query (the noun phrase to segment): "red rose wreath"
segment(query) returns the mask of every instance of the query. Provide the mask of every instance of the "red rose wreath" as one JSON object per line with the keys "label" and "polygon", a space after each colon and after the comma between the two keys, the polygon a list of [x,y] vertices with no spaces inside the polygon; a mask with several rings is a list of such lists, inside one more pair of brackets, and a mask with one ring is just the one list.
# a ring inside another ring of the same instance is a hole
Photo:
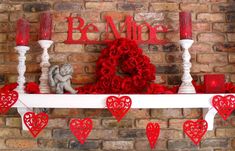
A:
{"label": "red rose wreath", "polygon": [[155,78],[155,66],[150,63],[150,59],[146,56],[142,54],[142,49],[138,47],[134,41],[122,38],[114,41],[108,44],[107,48],[103,49],[99,58],[97,62],[96,69],[97,82],[92,85],[88,85],[81,87],[77,88],[79,94],[80,93],[121,93],[129,94],[132,93],[142,93],[147,90],[149,85]]}

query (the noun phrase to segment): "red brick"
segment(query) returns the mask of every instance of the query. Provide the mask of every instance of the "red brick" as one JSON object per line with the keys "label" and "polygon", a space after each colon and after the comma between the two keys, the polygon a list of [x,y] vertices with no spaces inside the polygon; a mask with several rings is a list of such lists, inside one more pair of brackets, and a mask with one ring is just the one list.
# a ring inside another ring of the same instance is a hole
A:
{"label": "red brick", "polygon": [[68,60],[72,62],[96,62],[98,58],[99,54],[97,53],[75,53],[77,54],[73,54],[68,57]]}
{"label": "red brick", "polygon": [[202,63],[226,63],[228,62],[227,58],[227,54],[197,54],[197,62]]}
{"label": "red brick", "polygon": [[142,1],[141,3],[132,3],[134,2],[130,3],[125,3],[127,2],[123,3],[119,3],[117,4],[118,10],[125,11],[147,11],[148,9],[148,3]]}
{"label": "red brick", "polygon": [[136,119],[135,122],[136,128],[145,129],[148,123],[151,122],[156,122],[160,124],[161,128],[167,128],[168,126],[168,122],[166,120],[152,119]]}
{"label": "red brick", "polygon": [[123,21],[125,20],[126,16],[130,16],[133,14],[130,12],[122,12],[110,11],[106,11],[108,12],[103,12],[101,16],[102,20],[105,20],[105,16],[111,16],[114,22],[118,22]]}
{"label": "red brick", "polygon": [[235,139],[232,139],[232,145],[231,145],[234,150],[235,148]]}
{"label": "red brick", "polygon": [[200,53],[200,52],[204,53],[209,52],[213,52],[211,44],[206,43],[202,42],[198,42],[194,43],[190,49],[191,52]]}
{"label": "red brick", "polygon": [[194,73],[208,73],[213,72],[213,70],[214,66],[211,64],[199,64],[193,63],[192,65],[191,72]]}
{"label": "red brick", "polygon": [[157,55],[149,54],[146,55],[151,59],[149,60],[153,63],[163,63],[165,60],[165,54],[163,53],[158,53]]}
{"label": "red brick", "polygon": [[35,148],[37,147],[37,141],[32,139],[24,139],[20,138],[22,139],[7,139],[6,141],[6,145],[11,148],[20,148],[25,149],[29,148],[27,149],[32,148],[30,149]]}
{"label": "red brick", "polygon": [[211,7],[212,11],[217,12],[230,12],[234,11],[235,4],[233,3],[219,3],[221,4],[216,4],[212,5],[212,9]]}
{"label": "red brick", "polygon": [[100,3],[96,2],[86,2],[85,6],[87,10],[88,9],[100,10],[104,11],[105,10],[115,10],[116,8],[116,4],[113,2],[98,2]]}
{"label": "red brick", "polygon": [[191,24],[193,25],[192,29],[193,27],[193,31],[199,31],[197,32],[206,31],[210,31],[210,24],[208,23],[199,22]]}
{"label": "red brick", "polygon": [[58,2],[54,4],[54,9],[57,11],[69,11],[74,10],[78,11],[83,9],[83,5],[82,3],[74,2]]}
{"label": "red brick", "polygon": [[157,13],[152,12],[150,13],[151,12],[146,13],[142,13],[142,12],[140,13],[136,13],[134,17],[135,21],[160,21],[164,20],[165,16],[164,13],[161,12]]}
{"label": "red brick", "polygon": [[8,20],[8,13],[0,13],[0,22],[7,22]]}
{"label": "red brick", "polygon": [[181,3],[180,5],[180,9],[184,11],[189,11],[193,10],[197,12],[207,12],[208,10],[208,5],[207,4],[197,3]]}
{"label": "red brick", "polygon": [[160,136],[159,134],[159,139],[179,139],[183,138],[183,132],[179,130],[169,129],[161,129]]}
{"label": "red brick", "polygon": [[229,33],[227,35],[229,43],[230,42],[235,42],[235,33]]}
{"label": "red brick", "polygon": [[229,53],[229,62],[231,63],[235,63],[235,54],[231,53],[230,55]]}
{"label": "red brick", "polygon": [[230,76],[231,80],[231,82],[235,83],[235,74],[231,74]]}
{"label": "red brick", "polygon": [[169,119],[169,128],[179,130],[183,130],[183,125],[182,127],[183,123],[188,119]]}
{"label": "red brick", "polygon": [[182,117],[182,113],[181,109],[153,109],[155,110],[151,110],[151,116],[155,118],[159,118],[163,119],[168,118],[177,118],[175,117],[179,118]]}
{"label": "red brick", "polygon": [[133,122],[134,124],[133,120],[127,119],[126,121],[125,119],[120,121],[121,122],[118,122],[114,119],[103,119],[102,122],[102,126],[106,128],[118,129],[119,128],[132,128],[133,126]]}
{"label": "red brick", "polygon": [[226,73],[235,73],[235,69],[233,64],[228,64],[230,65],[219,66],[215,67],[215,72]]}
{"label": "red brick", "polygon": [[82,45],[74,44],[68,44],[60,43],[56,43],[55,46],[55,52],[64,52],[62,53],[69,52],[74,52],[79,53],[77,52],[82,52],[84,48],[83,47]]}
{"label": "red brick", "polygon": [[66,128],[68,124],[68,120],[63,118],[53,118],[55,119],[50,118],[48,122],[47,128]]}
{"label": "red brick", "polygon": [[111,139],[117,139],[118,137],[118,131],[116,130],[107,130],[101,129],[103,130],[92,130],[88,137],[88,139],[108,139],[106,138]]}
{"label": "red brick", "polygon": [[134,142],[132,141],[103,141],[103,149],[106,150],[128,150],[128,151],[134,148]]}
{"label": "red brick", "polygon": [[217,33],[202,33],[198,35],[198,41],[202,42],[206,42],[204,41],[209,42],[224,42],[225,40],[225,38],[223,34]]}
{"label": "red brick", "polygon": [[125,116],[124,118],[129,118],[133,119],[138,118],[149,118],[150,117],[149,112],[149,110],[147,109],[131,109]]}
{"label": "red brick", "polygon": [[[37,138],[41,138],[45,139],[52,138],[52,130],[50,129],[44,129],[38,134]],[[32,138],[32,134],[28,131],[21,130],[23,131],[21,131],[22,137],[27,138]]]}
{"label": "red brick", "polygon": [[151,3],[150,8],[151,11],[177,11],[179,8],[178,4],[176,3]]}
{"label": "red brick", "polygon": [[188,109],[183,109],[183,114],[185,118],[202,118],[202,110],[200,109],[194,108],[190,108],[192,109],[186,108]]}
{"label": "red brick", "polygon": [[72,83],[77,84],[83,84],[94,83],[96,81],[96,77],[93,75],[75,75],[72,80]]}
{"label": "red brick", "polygon": [[10,118],[6,118],[6,126],[11,127],[20,127],[21,125],[21,118],[11,117]]}
{"label": "red brick", "polygon": [[[139,140],[135,142],[135,146],[136,150],[144,151],[145,150],[151,150],[150,146],[148,141]],[[159,150],[157,149],[161,150],[165,150],[167,148],[167,144],[166,140],[162,139],[158,139],[156,145],[156,149]]]}
{"label": "red brick", "polygon": [[201,21],[218,22],[222,22],[225,21],[225,15],[222,13],[200,13],[197,15],[197,19]]}

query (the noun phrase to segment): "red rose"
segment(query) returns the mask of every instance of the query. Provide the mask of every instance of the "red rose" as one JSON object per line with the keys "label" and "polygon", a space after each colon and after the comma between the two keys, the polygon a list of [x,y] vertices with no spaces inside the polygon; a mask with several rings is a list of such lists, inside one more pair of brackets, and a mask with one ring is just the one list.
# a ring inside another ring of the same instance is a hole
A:
{"label": "red rose", "polygon": [[25,89],[24,89],[26,93],[31,94],[40,94],[40,92],[39,85],[33,82],[29,82],[28,84],[27,82]]}

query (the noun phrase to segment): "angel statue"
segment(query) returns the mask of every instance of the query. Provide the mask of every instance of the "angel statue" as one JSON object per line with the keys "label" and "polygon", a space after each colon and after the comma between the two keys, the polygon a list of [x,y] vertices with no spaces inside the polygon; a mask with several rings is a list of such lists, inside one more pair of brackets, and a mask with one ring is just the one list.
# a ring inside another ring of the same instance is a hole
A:
{"label": "angel statue", "polygon": [[52,66],[49,70],[49,82],[50,86],[54,88],[56,93],[59,94],[63,94],[64,92],[64,90],[69,92],[73,94],[75,94],[78,92],[71,87],[71,83],[70,79],[72,78],[73,69],[71,65],[69,64],[64,64],[60,66],[56,65]]}

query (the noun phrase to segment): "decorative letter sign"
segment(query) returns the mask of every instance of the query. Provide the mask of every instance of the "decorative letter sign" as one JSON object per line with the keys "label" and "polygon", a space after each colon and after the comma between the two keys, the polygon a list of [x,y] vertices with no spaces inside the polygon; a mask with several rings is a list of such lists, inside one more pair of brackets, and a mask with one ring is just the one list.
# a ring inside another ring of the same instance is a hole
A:
{"label": "decorative letter sign", "polygon": [[[114,23],[112,18],[109,16],[105,16],[106,22],[106,29],[104,39],[103,41],[98,41],[97,39],[93,40],[89,39],[88,40],[87,33],[94,33],[100,32],[96,26],[94,24],[90,23],[86,25],[85,24],[84,19],[80,17],[73,17],[69,16],[71,17],[67,17],[68,25],[68,31],[67,40],[64,42],[67,44],[104,44],[113,40],[114,39],[110,39],[110,33],[111,31],[115,39],[122,38],[127,38],[136,41],[137,44],[165,44],[167,41],[164,39],[158,39],[157,35],[158,31],[164,33],[168,31],[167,27],[162,25],[157,25],[152,27],[150,24],[146,23],[146,22],[139,25],[138,26],[134,20],[133,22],[133,17],[129,16],[126,17],[124,24],[120,27],[120,31],[117,30],[117,28]],[[142,36],[142,30],[146,26],[148,30],[148,39],[143,41]],[[73,35],[75,31],[80,33],[81,35],[76,39],[74,35]],[[125,31],[125,35],[127,35],[125,37],[121,37],[121,33]],[[78,23],[78,25],[74,27],[74,23]]]}

